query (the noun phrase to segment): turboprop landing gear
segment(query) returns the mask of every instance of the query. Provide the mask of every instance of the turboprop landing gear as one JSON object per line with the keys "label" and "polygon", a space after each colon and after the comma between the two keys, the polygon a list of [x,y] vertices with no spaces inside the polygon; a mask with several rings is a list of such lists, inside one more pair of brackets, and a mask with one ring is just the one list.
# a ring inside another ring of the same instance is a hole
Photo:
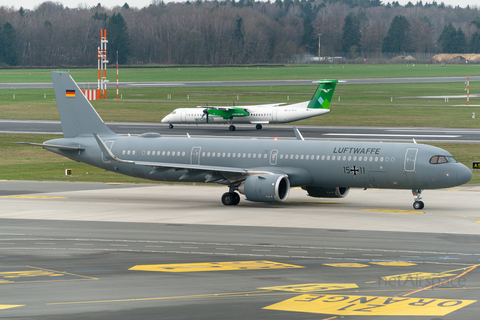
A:
{"label": "turboprop landing gear", "polygon": [[238,205],[240,201],[240,196],[238,193],[234,192],[227,192],[223,194],[221,198],[222,204],[227,205]]}
{"label": "turboprop landing gear", "polygon": [[169,128],[172,129],[174,126],[171,124],[169,124]]}
{"label": "turboprop landing gear", "polygon": [[261,124],[257,124],[256,127],[257,131],[258,130],[262,129],[262,125]]}
{"label": "turboprop landing gear", "polygon": [[229,126],[229,130],[231,131],[235,131],[235,129],[236,129],[234,125],[233,124]]}
{"label": "turboprop landing gear", "polygon": [[412,193],[415,197],[415,200],[413,204],[413,208],[417,210],[420,210],[424,208],[424,203],[423,201],[419,201],[421,200],[421,196],[422,190],[418,189],[412,189]]}

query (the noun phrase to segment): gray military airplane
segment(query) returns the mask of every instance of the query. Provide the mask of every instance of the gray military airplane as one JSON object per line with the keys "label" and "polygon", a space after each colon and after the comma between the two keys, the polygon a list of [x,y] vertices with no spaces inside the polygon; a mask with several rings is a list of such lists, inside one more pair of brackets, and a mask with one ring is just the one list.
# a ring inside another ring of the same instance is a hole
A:
{"label": "gray military airplane", "polygon": [[103,121],[67,72],[51,72],[64,138],[46,141],[42,144],[31,143],[27,144],[40,146],[54,153],[107,170],[131,176],[160,181],[213,182],[228,186],[230,190],[222,195],[221,200],[224,205],[237,205],[240,200],[239,191],[247,200],[261,202],[282,202],[288,198],[291,187],[302,187],[311,197],[344,198],[351,187],[362,188],[411,189],[415,198],[414,209],[422,209],[424,205],[420,196],[422,190],[453,187],[466,183],[472,178],[472,172],[466,166],[457,162],[451,154],[443,149],[427,145],[412,143],[355,142],[351,141],[305,141],[298,130],[294,129],[297,140],[237,139],[177,137],[163,137],[157,133],[145,133],[138,136],[120,136],[111,131]]}

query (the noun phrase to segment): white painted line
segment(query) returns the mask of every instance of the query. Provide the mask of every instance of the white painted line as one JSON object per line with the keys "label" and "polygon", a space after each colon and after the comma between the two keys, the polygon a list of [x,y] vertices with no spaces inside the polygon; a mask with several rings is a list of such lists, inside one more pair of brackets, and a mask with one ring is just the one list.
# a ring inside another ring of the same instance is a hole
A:
{"label": "white painted line", "polygon": [[401,134],[358,134],[338,133],[325,133],[327,134],[323,134],[323,136],[358,136],[379,137],[404,137],[423,138],[458,138],[462,136],[460,135],[429,135]]}

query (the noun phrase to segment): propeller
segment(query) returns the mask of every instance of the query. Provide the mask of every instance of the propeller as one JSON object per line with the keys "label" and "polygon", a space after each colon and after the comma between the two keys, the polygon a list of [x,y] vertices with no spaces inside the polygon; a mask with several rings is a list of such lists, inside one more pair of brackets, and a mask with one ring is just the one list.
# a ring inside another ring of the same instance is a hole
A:
{"label": "propeller", "polygon": [[208,108],[204,108],[206,109],[203,109],[203,112],[202,119],[205,115],[206,117],[206,123],[208,123]]}

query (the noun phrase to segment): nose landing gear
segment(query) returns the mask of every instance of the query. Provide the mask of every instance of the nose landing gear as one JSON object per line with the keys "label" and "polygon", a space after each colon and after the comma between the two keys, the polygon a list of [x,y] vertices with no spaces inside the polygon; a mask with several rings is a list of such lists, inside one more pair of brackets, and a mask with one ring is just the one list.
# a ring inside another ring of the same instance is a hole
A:
{"label": "nose landing gear", "polygon": [[413,208],[417,210],[420,210],[424,208],[424,203],[425,202],[421,201],[421,196],[422,190],[418,189],[412,189],[412,193],[414,197],[415,195],[415,200],[413,204]]}

